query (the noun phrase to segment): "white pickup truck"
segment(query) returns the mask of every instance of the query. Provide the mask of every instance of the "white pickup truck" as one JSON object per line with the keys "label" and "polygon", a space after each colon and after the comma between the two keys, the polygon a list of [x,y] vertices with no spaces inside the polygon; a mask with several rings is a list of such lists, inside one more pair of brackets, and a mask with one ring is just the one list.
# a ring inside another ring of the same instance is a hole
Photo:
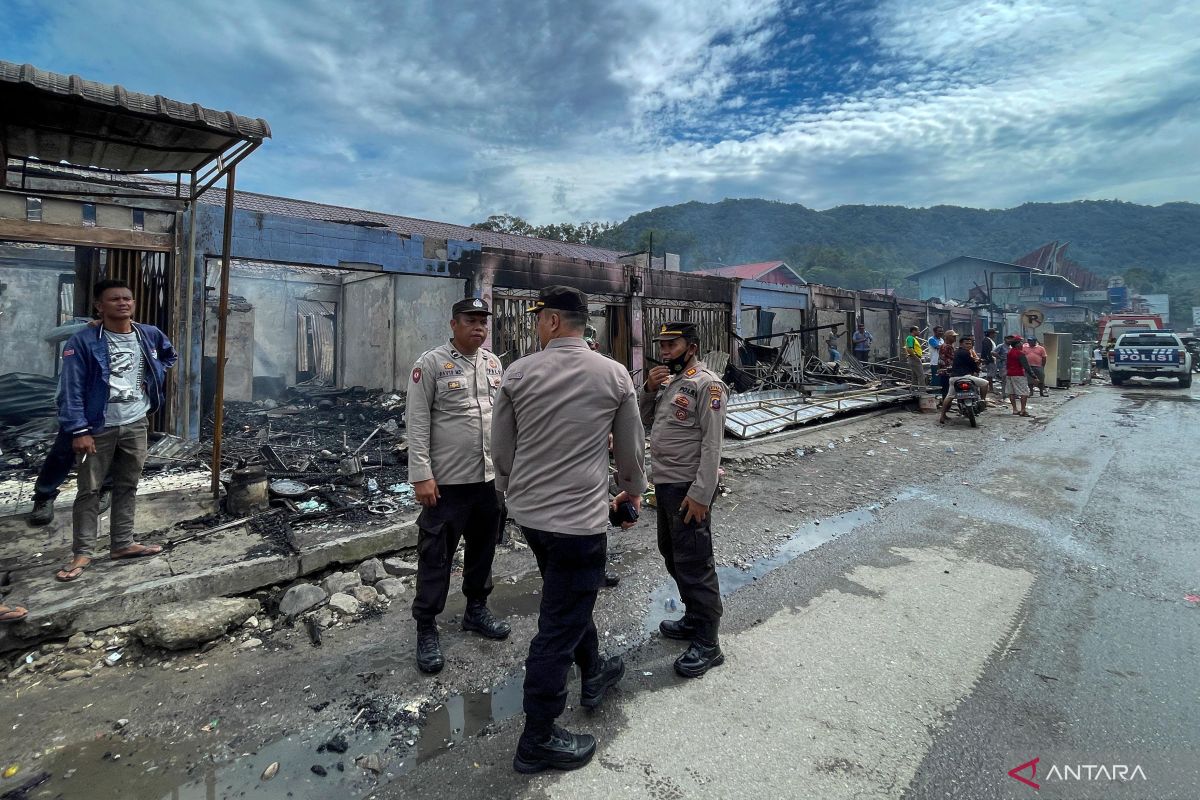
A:
{"label": "white pickup truck", "polygon": [[1192,356],[1176,333],[1165,330],[1141,330],[1122,333],[1110,354],[1109,369],[1111,384],[1119,386],[1132,377],[1152,378],[1157,377],[1177,378],[1181,388],[1191,387]]}

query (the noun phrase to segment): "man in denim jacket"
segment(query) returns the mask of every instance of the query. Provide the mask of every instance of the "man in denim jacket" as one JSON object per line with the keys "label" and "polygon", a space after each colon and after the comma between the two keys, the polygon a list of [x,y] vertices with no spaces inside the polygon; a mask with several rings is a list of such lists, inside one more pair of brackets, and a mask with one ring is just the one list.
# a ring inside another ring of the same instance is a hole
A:
{"label": "man in denim jacket", "polygon": [[137,544],[133,538],[136,491],[147,452],[148,416],[158,411],[164,404],[166,371],[175,363],[178,354],[164,334],[156,327],[132,322],[135,306],[131,290],[123,281],[105,280],[95,285],[93,296],[102,324],[76,333],[65,346],[58,409],[60,426],[72,436],[72,448],[79,460],[77,493],[73,508],[73,556],[71,562],[56,574],[57,581],[76,581],[91,563],[94,543],[98,533],[99,497],[104,478],[111,473],[113,480],[109,555],[115,559],[151,556],[161,552],[161,546]]}

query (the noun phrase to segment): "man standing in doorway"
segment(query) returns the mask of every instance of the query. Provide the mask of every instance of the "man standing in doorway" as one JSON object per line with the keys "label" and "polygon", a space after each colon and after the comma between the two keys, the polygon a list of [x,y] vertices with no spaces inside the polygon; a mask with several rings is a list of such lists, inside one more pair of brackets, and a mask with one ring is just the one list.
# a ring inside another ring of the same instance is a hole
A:
{"label": "man standing in doorway", "polygon": [[725,661],[718,641],[718,629],[723,610],[713,552],[710,511],[717,487],[728,391],[718,376],[698,360],[699,336],[695,324],[680,321],[664,323],[656,336],[664,364],[652,367],[639,399],[643,423],[651,423],[650,453],[657,508],[658,546],[668,571],[677,585],[686,610],[682,619],[663,621],[659,629],[665,637],[691,642],[689,647],[673,664],[678,675],[695,679]]}
{"label": "man standing in doorway", "polygon": [[106,477],[112,475],[112,497],[110,527],[110,558],[123,559],[153,556],[163,551],[160,545],[144,545],[134,542],[136,493],[148,447],[148,417],[164,405],[166,371],[176,362],[177,354],[167,337],[156,326],[133,323],[135,307],[132,291],[125,282],[105,279],[94,286],[93,297],[102,322],[75,334],[65,345],[58,403],[60,427],[71,433],[73,450],[79,459],[77,493],[73,508],[73,558],[55,577],[62,582],[76,581],[93,561],[93,546],[98,534],[100,492]]}
{"label": "man standing in doorway", "polygon": [[533,307],[541,350],[511,364],[504,374],[494,413],[492,438],[498,488],[505,492],[510,515],[520,526],[544,578],[537,632],[529,647],[524,684],[525,726],[514,757],[514,769],[521,773],[580,768],[591,760],[597,745],[592,735],[571,733],[554,724],[565,708],[567,678],[572,662],[578,665],[582,679],[581,706],[595,708],[624,675],[625,665],[619,656],[602,660],[592,612],[604,576],[609,515],[609,434],[612,438],[617,487],[638,511],[646,485],[643,463],[645,437],[632,381],[623,366],[589,349],[583,338],[588,310],[586,295],[570,286],[550,286],[542,289]]}
{"label": "man standing in doorway", "polygon": [[904,346],[913,384],[918,387],[923,388],[927,385],[927,375],[923,357],[924,353],[919,335],[919,327],[914,325],[909,330],[909,334],[905,340]]}
{"label": "man standing in doorway", "polygon": [[493,616],[486,604],[493,587],[491,573],[501,518],[490,446],[493,400],[499,389],[502,368],[497,357],[481,347],[487,336],[489,309],[483,300],[469,297],[452,305],[451,339],[419,357],[412,368],[407,394],[407,431],[409,450],[409,477],[422,510],[417,522],[419,530],[417,585],[412,614],[417,626],[417,667],[430,675],[445,667],[435,618],[445,609],[455,552],[461,539],[465,541],[462,591],[468,600],[461,628],[498,641],[508,637],[511,626]]}
{"label": "man standing in doorway", "polygon": [[864,322],[858,322],[856,331],[852,335],[852,348],[854,357],[859,361],[865,364],[870,360],[870,352],[873,340],[872,334],[866,330]]}

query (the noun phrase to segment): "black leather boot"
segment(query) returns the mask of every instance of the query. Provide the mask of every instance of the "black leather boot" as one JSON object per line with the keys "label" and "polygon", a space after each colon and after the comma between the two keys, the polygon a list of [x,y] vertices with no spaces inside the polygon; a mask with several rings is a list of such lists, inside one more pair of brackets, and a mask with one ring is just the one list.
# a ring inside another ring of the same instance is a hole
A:
{"label": "black leather boot", "polygon": [[487,638],[498,640],[506,639],[512,631],[509,624],[494,617],[483,601],[470,601],[464,614],[462,625],[462,630],[476,632]]}
{"label": "black leather boot", "polygon": [[592,673],[582,678],[580,705],[586,708],[593,709],[600,705],[607,691],[617,685],[625,674],[626,668],[621,656],[613,656],[601,662]]}
{"label": "black leather boot", "polygon": [[416,659],[418,667],[421,671],[430,674],[436,674],[443,669],[445,662],[440,646],[439,636],[436,622],[417,623],[417,652]]}
{"label": "black leather boot", "polygon": [[515,771],[524,774],[532,774],[548,769],[572,770],[585,766],[592,758],[596,749],[596,739],[588,734],[573,734],[553,724],[546,734],[532,733],[528,724],[519,741],[513,764]]}
{"label": "black leather boot", "polygon": [[696,624],[686,616],[678,620],[665,620],[661,622],[659,628],[662,635],[667,638],[688,641],[693,640],[697,634],[697,629]]}
{"label": "black leather boot", "polygon": [[689,647],[674,663],[674,668],[680,676],[688,678],[699,678],[712,668],[724,664],[724,655],[720,648],[718,641],[716,624],[706,624],[697,627],[697,635]]}

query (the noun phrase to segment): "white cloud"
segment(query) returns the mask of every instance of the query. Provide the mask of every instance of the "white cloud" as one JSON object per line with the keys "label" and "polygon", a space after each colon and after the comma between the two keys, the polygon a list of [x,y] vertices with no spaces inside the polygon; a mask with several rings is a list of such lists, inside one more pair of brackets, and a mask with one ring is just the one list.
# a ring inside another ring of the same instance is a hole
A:
{"label": "white cloud", "polygon": [[[1200,58],[1191,39],[1200,26],[1200,9],[1167,1],[885,0],[871,10],[852,14],[820,3],[805,7],[769,0],[670,2],[666,0],[505,0],[485,7],[470,2],[230,3],[144,4],[135,15],[115,0],[76,0],[49,5],[18,0],[16,18],[41,23],[0,33],[0,50],[12,59],[269,119],[276,137],[239,170],[242,185],[262,191],[465,223],[505,210],[541,222],[572,218],[619,218],[654,205],[756,195],[822,207],[843,203],[1009,205],[1028,200],[1116,197],[1137,201],[1196,200],[1195,141],[1200,140]],[[843,34],[849,50],[828,60]]]}

